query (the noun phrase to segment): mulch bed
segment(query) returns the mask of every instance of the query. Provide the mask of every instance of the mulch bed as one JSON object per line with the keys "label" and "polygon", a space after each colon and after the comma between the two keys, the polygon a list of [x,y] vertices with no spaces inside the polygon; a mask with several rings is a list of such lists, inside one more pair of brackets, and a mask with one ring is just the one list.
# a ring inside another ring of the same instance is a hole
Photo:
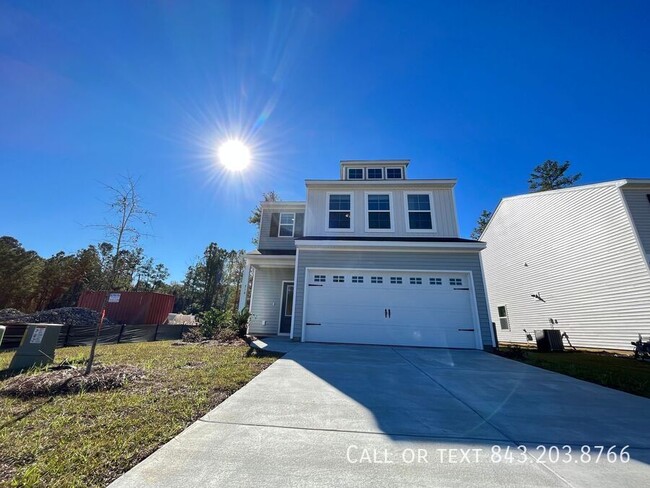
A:
{"label": "mulch bed", "polygon": [[69,368],[46,371],[34,374],[22,374],[8,379],[0,390],[0,395],[11,396],[21,398],[26,398],[67,394],[73,394],[83,392],[108,390],[122,387],[128,382],[144,378],[145,372],[139,368],[127,365],[114,365],[108,366],[96,365],[88,376],[83,375],[85,368]]}

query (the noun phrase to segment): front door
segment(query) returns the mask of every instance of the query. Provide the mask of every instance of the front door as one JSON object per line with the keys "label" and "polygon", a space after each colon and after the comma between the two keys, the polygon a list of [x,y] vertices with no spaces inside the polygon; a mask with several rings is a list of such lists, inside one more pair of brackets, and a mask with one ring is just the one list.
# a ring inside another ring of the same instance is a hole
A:
{"label": "front door", "polygon": [[293,306],[294,284],[293,282],[283,282],[281,306],[280,321],[279,334],[289,334],[291,329],[292,312]]}

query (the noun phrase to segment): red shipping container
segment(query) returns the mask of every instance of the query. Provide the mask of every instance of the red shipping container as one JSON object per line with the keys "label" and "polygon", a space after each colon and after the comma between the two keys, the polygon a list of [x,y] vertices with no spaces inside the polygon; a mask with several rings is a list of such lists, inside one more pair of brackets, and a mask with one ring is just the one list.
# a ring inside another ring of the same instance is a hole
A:
{"label": "red shipping container", "polygon": [[[107,304],[106,317],[116,323],[129,325],[162,324],[167,320],[168,314],[172,312],[175,300],[174,295],[150,292],[112,292],[112,294],[119,294],[119,301]],[[80,296],[78,306],[101,312],[101,307],[107,292],[99,291],[100,292],[85,291]]]}

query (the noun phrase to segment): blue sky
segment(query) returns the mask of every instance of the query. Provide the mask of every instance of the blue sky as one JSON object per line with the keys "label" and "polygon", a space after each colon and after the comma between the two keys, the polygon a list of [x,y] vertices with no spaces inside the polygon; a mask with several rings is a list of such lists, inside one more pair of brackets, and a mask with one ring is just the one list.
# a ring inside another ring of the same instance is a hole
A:
{"label": "blue sky", "polygon": [[[143,203],[156,214],[151,237],[143,242],[146,253],[168,266],[177,280],[211,240],[226,248],[250,248],[254,229],[246,220],[263,191],[275,189],[284,200],[303,199],[305,178],[337,178],[339,159],[411,158],[410,178],[458,178],[456,193],[461,233],[467,237],[482,209],[493,209],[501,197],[526,192],[530,169],[546,159],[571,160],[573,170],[583,172],[583,183],[628,177],[650,177],[650,8],[647,2],[512,1],[274,2],[148,1],[0,2],[0,157],[2,177],[0,234],[14,235],[27,247],[47,256],[61,250],[71,252],[103,238],[91,225],[106,218],[101,182],[114,183],[123,173],[139,177]],[[213,157],[220,141],[235,136],[247,139],[255,156],[252,168],[240,176],[224,174]]]}

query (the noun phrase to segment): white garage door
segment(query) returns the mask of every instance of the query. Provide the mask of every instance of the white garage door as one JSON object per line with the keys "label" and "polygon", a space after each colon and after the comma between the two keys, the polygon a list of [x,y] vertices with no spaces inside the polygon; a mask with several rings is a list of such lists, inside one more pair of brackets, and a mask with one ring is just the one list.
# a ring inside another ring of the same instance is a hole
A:
{"label": "white garage door", "polygon": [[304,333],[305,341],[461,348],[476,348],[478,328],[474,318],[472,296],[467,273],[412,272],[388,270],[381,271],[311,270],[307,272],[307,284]]}

